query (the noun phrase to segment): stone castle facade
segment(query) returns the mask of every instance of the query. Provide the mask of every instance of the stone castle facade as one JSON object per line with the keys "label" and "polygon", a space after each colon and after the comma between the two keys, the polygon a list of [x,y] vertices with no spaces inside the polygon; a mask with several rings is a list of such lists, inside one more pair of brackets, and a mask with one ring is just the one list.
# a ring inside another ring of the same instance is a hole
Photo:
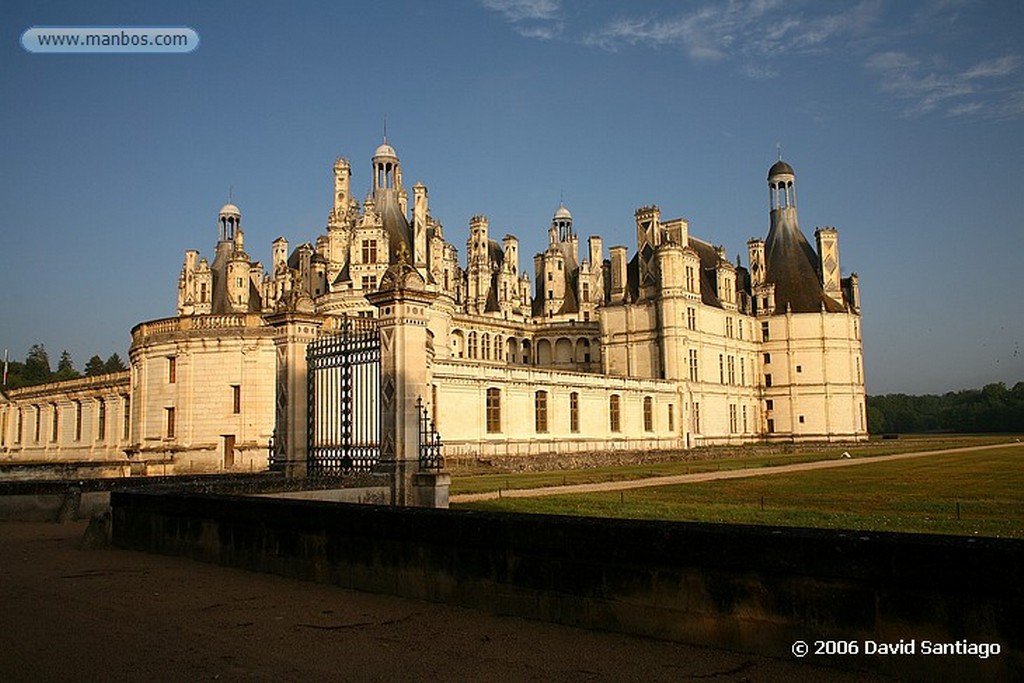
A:
{"label": "stone castle facade", "polygon": [[177,316],[133,327],[129,372],[90,382],[75,381],[7,392],[0,403],[4,458],[124,457],[173,465],[174,472],[265,468],[269,441],[304,429],[296,398],[303,392],[303,345],[336,328],[344,316],[371,318],[380,313],[371,301],[388,269],[398,264],[414,269],[430,296],[425,310],[427,371],[421,394],[451,455],[528,454],[603,449],[672,449],[767,440],[866,440],[858,276],[841,277],[836,229],[816,229],[812,247],[798,225],[793,167],[780,160],[769,169],[769,227],[766,238],[747,242],[748,267],[730,261],[724,249],[691,235],[685,219],[663,220],[657,205],[635,211],[636,250],[613,245],[606,256],[601,237],[589,236],[582,251],[570,210],[559,205],[547,230],[549,247],[533,257],[533,279],[522,269],[517,237],[494,238],[486,215],[471,218],[464,262],[430,211],[426,185],[413,184],[411,202],[397,153],[385,140],[372,155],[370,190],[360,203],[353,195],[350,162],[339,158],[333,166],[333,199],[323,235],[292,248],[283,237],[273,241],[268,269],[246,252],[241,210],[229,203],[219,211],[213,261],[187,250],[177,287]]}

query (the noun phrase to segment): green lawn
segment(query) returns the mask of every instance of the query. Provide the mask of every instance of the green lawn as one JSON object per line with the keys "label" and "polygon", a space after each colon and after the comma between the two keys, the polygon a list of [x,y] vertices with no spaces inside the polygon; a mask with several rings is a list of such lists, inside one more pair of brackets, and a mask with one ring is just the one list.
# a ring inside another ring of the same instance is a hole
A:
{"label": "green lawn", "polygon": [[455,506],[464,508],[594,516],[697,521],[955,534],[1024,538],[1024,449],[1018,446],[985,451],[940,455],[912,460],[870,464],[837,469],[601,493],[496,500]]}
{"label": "green lawn", "polygon": [[845,451],[851,451],[857,458],[899,453],[1001,443],[1011,440],[1014,437],[949,435],[940,437],[913,437],[890,441],[875,441],[865,444],[837,444],[825,446],[802,446],[794,453],[757,454],[762,448],[756,445],[740,447],[711,447],[685,453],[687,458],[653,464],[550,471],[462,475],[457,473],[452,477],[451,495],[518,489],[639,479],[643,478],[755,467],[765,467],[836,458]]}

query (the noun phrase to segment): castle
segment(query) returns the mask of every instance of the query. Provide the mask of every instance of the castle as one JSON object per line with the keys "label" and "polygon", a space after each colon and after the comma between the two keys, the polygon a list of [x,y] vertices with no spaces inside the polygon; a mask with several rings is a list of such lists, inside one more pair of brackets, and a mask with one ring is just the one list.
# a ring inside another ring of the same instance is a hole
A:
{"label": "castle", "polygon": [[266,468],[268,443],[305,428],[293,404],[304,385],[302,348],[348,319],[377,317],[373,296],[387,270],[399,264],[417,273],[430,300],[425,309],[427,373],[421,394],[450,455],[485,456],[618,449],[664,450],[753,441],[866,440],[858,276],[841,277],[837,231],[830,227],[816,229],[812,247],[798,225],[795,170],[781,159],[768,170],[769,226],[766,238],[747,242],[748,268],[730,261],[724,249],[691,235],[685,219],[663,220],[657,205],[635,211],[636,251],[612,245],[606,258],[601,237],[589,236],[582,254],[571,211],[560,204],[547,230],[549,247],[533,257],[533,280],[521,269],[518,238],[493,239],[486,215],[471,218],[464,265],[429,207],[427,186],[413,184],[411,207],[399,157],[386,140],[372,154],[370,190],[361,203],[353,196],[351,164],[340,157],[333,166],[333,199],[324,234],[291,249],[284,237],[273,241],[268,269],[246,252],[241,210],[231,203],[219,210],[213,262],[187,250],[177,287],[177,316],[141,323],[132,329],[129,372],[9,391],[0,397],[0,456],[11,459],[120,459],[172,463],[175,472]]}

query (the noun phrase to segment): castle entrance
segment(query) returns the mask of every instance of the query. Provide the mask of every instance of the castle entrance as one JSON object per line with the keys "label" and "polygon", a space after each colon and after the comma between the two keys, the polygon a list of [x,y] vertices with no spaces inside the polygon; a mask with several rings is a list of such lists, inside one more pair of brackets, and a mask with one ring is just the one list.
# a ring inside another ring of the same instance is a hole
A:
{"label": "castle entrance", "polygon": [[341,328],[310,343],[307,348],[308,387],[307,470],[308,476],[331,476],[371,470],[380,460],[381,424],[380,379],[381,344],[377,321],[371,318],[351,318],[347,316],[342,319]]}

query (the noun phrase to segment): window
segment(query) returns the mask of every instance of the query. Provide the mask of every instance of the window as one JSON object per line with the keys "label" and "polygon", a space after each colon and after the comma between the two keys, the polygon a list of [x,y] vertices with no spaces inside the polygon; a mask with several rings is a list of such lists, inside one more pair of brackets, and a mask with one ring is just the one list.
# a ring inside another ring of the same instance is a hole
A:
{"label": "window", "polygon": [[82,426],[83,410],[81,401],[74,401],[75,407],[75,441],[80,441],[82,437]]}
{"label": "window", "polygon": [[97,404],[97,440],[104,440],[106,437],[106,402],[102,399],[98,399]]}
{"label": "window", "polygon": [[692,266],[686,266],[685,270],[686,288],[688,291],[693,292],[695,291],[694,282],[695,284],[694,269]]}
{"label": "window", "polygon": [[500,433],[501,429],[501,396],[500,389],[496,388],[488,388],[486,396],[486,427],[488,433]]}
{"label": "window", "polygon": [[200,288],[200,303],[206,303],[207,299],[207,283],[201,283]]}
{"label": "window", "polygon": [[643,402],[643,416],[644,430],[648,432],[653,431],[653,399],[649,396],[645,396]]}
{"label": "window", "polygon": [[699,402],[693,402],[693,419],[694,433],[701,433],[700,416],[700,406]]}
{"label": "window", "polygon": [[668,408],[667,416],[668,426],[668,432],[674,432],[674,405],[669,403]]}
{"label": "window", "polygon": [[23,434],[24,415],[23,410],[19,407],[17,415],[17,421],[16,436],[15,443],[19,444],[22,442]]}
{"label": "window", "polygon": [[742,429],[743,433],[747,433],[748,431],[747,411],[747,407],[745,404],[742,408]]}
{"label": "window", "polygon": [[483,360],[490,360],[491,352],[490,336],[488,333],[484,333],[481,338],[481,350],[482,352],[481,356]]}
{"label": "window", "polygon": [[729,404],[729,427],[730,433],[736,433],[737,429],[737,408],[736,404]]}
{"label": "window", "polygon": [[724,361],[724,355],[720,353],[719,357],[720,373],[720,383],[725,384]]}
{"label": "window", "polygon": [[762,341],[767,341],[770,339],[769,330],[769,323],[766,321],[762,323]]}
{"label": "window", "polygon": [[731,385],[735,384],[735,356],[729,356],[727,360],[728,368],[728,383]]}
{"label": "window", "polygon": [[583,281],[582,286],[582,292],[581,299],[582,297],[582,302],[587,303],[590,301],[590,292],[589,283]]}
{"label": "window", "polygon": [[746,358],[740,358],[740,384],[745,386],[746,382],[745,378],[746,372],[745,373],[746,362]]}
{"label": "window", "polygon": [[375,289],[376,285],[376,277],[373,275],[363,275],[361,278],[361,289],[366,290],[371,290]]}
{"label": "window", "polygon": [[772,399],[768,399],[767,401],[766,399],[766,410],[773,410],[774,408],[774,403]]}
{"label": "window", "polygon": [[696,330],[696,309],[693,307],[687,307],[687,325],[688,329],[692,330]]}
{"label": "window", "polygon": [[51,442],[56,442],[58,438],[59,415],[58,406],[55,402],[51,406],[52,412],[51,435]]}
{"label": "window", "polygon": [[240,385],[231,385],[232,393],[232,399],[233,407],[232,412],[235,414],[241,414],[241,389]]}
{"label": "window", "polygon": [[377,240],[362,240],[361,247],[362,263],[377,263]]}
{"label": "window", "polygon": [[769,353],[764,353],[763,356],[763,361],[766,365],[771,363],[771,354]]}
{"label": "window", "polygon": [[34,438],[34,442],[37,443],[40,441],[41,413],[41,407],[37,405],[34,406],[35,410],[35,421]]}
{"label": "window", "polygon": [[693,381],[697,381],[699,372],[698,365],[698,351],[695,349],[689,349],[689,367],[690,379]]}
{"label": "window", "polygon": [[505,355],[505,350],[502,337],[499,335],[495,335],[493,343],[494,355],[494,360],[499,361],[505,360],[504,353]]}
{"label": "window", "polygon": [[771,387],[772,385],[772,375],[770,374],[766,374],[765,377],[765,386],[767,387]]}
{"label": "window", "polygon": [[477,358],[477,332],[470,332],[468,336],[467,351],[467,358]]}
{"label": "window", "polygon": [[176,382],[176,357],[172,356],[167,357],[168,365],[167,363],[168,371],[168,383],[172,384]]}
{"label": "window", "polygon": [[727,338],[732,338],[734,335],[734,321],[732,317],[727,317],[725,321],[725,330]]}
{"label": "window", "polygon": [[772,419],[768,419],[767,422],[767,429],[768,433],[774,433],[775,429],[774,428],[774,420]]}
{"label": "window", "polygon": [[573,433],[579,433],[579,394],[573,391],[570,395],[570,431]]}
{"label": "window", "polygon": [[861,360],[858,358],[856,361],[856,372],[857,382],[859,385],[862,381]]}
{"label": "window", "polygon": [[744,335],[743,331],[744,327],[742,319],[738,325],[738,336],[740,340],[744,340]]}
{"label": "window", "polygon": [[609,404],[609,408],[610,430],[613,432],[621,432],[620,409],[620,395],[610,395]]}
{"label": "window", "polygon": [[552,280],[553,282],[553,271],[549,271],[547,274],[547,281],[551,282]]}
{"label": "window", "polygon": [[802,373],[802,366],[798,365],[796,367],[796,372],[798,373]]}
{"label": "window", "polygon": [[174,438],[175,434],[175,408],[169,407],[165,408],[166,418],[166,438]]}
{"label": "window", "polygon": [[130,399],[129,395],[122,395],[123,415],[123,439],[127,441],[130,435]]}
{"label": "window", "polygon": [[535,431],[538,433],[544,433],[548,432],[548,412],[547,408],[548,400],[548,393],[542,390],[535,393]]}
{"label": "window", "polygon": [[805,420],[805,417],[802,415],[801,414],[798,418],[800,424],[804,424]]}

